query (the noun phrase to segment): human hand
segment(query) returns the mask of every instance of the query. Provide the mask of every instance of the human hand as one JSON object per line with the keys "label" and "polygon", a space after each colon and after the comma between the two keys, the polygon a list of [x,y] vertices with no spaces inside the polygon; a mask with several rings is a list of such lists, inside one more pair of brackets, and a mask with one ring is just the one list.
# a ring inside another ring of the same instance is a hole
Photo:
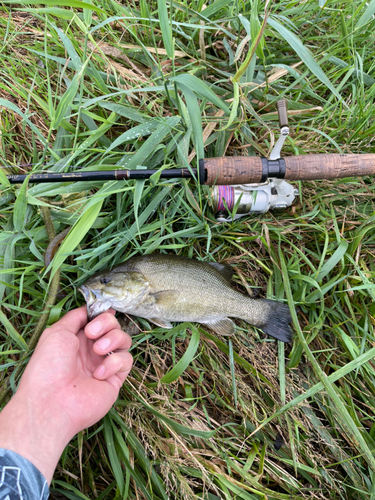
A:
{"label": "human hand", "polygon": [[[131,337],[122,331],[118,322],[115,318],[113,310],[105,312],[87,324],[86,306],[69,312],[51,327],[44,331],[21,380],[17,395],[33,396],[40,402],[63,412],[70,421],[72,435],[87,427],[91,426],[107,413],[117,398],[119,390],[132,366],[132,356],[127,352],[131,345]],[[105,357],[110,351],[116,351],[115,353]]]}
{"label": "human hand", "polygon": [[[112,310],[105,312],[87,324],[86,305],[68,313],[51,327],[44,331],[25,371],[16,394],[0,415],[0,447],[11,449],[28,459],[38,467],[49,481],[52,476],[55,466],[65,446],[74,435],[81,430],[94,424],[107,413],[117,398],[119,390],[132,366],[132,357],[128,351],[131,345],[130,335],[122,332]],[[40,457],[42,449],[46,445],[49,453],[43,451],[44,456]],[[106,357],[110,351],[117,351]],[[14,424],[17,420],[16,430]]]}

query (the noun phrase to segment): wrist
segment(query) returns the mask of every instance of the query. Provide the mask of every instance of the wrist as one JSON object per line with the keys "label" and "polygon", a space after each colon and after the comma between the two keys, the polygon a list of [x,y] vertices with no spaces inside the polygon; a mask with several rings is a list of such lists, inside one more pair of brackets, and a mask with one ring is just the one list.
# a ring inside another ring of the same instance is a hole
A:
{"label": "wrist", "polygon": [[15,452],[27,459],[37,467],[46,479],[50,483],[58,461],[65,447],[74,435],[70,430],[71,425],[66,416],[57,408],[52,408],[49,404],[42,401],[35,402],[32,398],[24,397],[18,392],[0,413],[0,448],[4,448]]}

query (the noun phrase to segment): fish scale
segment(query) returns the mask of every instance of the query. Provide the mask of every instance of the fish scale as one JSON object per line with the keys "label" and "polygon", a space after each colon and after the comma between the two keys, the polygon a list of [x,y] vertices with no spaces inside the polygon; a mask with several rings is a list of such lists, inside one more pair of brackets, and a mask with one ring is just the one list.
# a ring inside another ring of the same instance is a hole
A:
{"label": "fish scale", "polygon": [[254,299],[231,288],[230,283],[233,271],[229,264],[205,262],[172,255],[151,254],[144,256],[134,257],[110,270],[101,271],[90,278],[80,289],[86,299],[89,317],[92,318],[111,307],[118,311],[148,319],[157,325],[166,328],[172,328],[171,322],[199,322],[207,325],[219,334],[228,335],[235,333],[235,326],[230,317],[240,318],[261,329],[266,333],[284,342],[291,342],[292,334],[289,324],[291,318],[288,306],[279,302],[263,299]]}

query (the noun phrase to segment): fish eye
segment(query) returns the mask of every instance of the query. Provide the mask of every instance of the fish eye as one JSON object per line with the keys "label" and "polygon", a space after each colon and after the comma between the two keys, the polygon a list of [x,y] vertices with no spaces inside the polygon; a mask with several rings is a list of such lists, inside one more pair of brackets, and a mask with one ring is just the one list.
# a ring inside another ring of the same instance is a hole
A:
{"label": "fish eye", "polygon": [[110,282],[111,280],[111,278],[103,276],[100,278],[100,282],[103,284],[106,284]]}

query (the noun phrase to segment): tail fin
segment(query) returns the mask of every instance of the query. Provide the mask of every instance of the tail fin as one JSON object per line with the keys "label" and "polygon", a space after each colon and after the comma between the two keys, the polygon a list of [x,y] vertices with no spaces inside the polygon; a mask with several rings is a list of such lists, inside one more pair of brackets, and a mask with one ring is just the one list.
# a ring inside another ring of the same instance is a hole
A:
{"label": "tail fin", "polygon": [[288,343],[292,341],[292,331],[289,324],[292,320],[290,312],[288,305],[278,302],[270,300],[265,300],[263,301],[268,308],[269,309],[267,318],[264,324],[260,326],[263,332],[283,342]]}

